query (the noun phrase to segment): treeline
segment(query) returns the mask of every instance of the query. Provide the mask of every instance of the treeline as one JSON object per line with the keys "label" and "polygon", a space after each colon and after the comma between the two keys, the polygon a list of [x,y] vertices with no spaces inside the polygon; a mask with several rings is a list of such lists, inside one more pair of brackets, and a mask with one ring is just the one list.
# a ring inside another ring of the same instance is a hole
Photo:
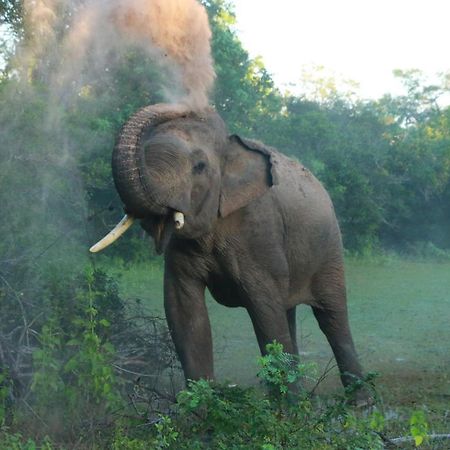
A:
{"label": "treeline", "polygon": [[[260,139],[299,159],[313,171],[329,190],[339,217],[346,249],[362,253],[382,248],[420,255],[425,253],[438,255],[450,246],[450,108],[448,103],[450,88],[450,72],[441,75],[438,84],[429,84],[419,70],[396,71],[395,75],[402,81],[406,93],[402,96],[386,95],[378,100],[361,100],[350,93],[337,91],[335,80],[324,77],[320,70],[309,79],[308,94],[304,96],[281,95],[274,86],[271,78],[260,61],[251,61],[231,31],[216,19],[214,47],[219,77],[214,100],[216,106],[226,118],[231,130]],[[447,105],[440,107],[440,100],[447,97]]]}
{"label": "treeline", "polygon": [[433,97],[443,91],[440,87],[419,85],[419,73],[413,71],[401,74],[408,92],[406,96],[394,98],[387,96],[377,101],[347,101],[339,96],[324,103],[311,102],[295,98],[286,98],[287,121],[280,123],[281,133],[273,135],[284,137],[279,146],[308,165],[325,184],[331,195],[340,220],[346,248],[352,251],[364,253],[378,248],[389,249],[416,255],[440,254],[440,249],[447,249],[450,244],[448,229],[450,214],[449,204],[450,107],[441,111]]}
{"label": "treeline", "polygon": [[[439,107],[439,99],[450,91],[450,74],[442,75],[440,84],[428,85],[417,71],[397,72],[405,87],[406,95],[397,97],[386,96],[376,101],[361,100],[336,90],[332,81],[317,75],[314,93],[300,97],[279,93],[261,61],[250,59],[233,30],[234,18],[227,1],[204,1],[208,9],[214,34],[213,51],[216,63],[217,81],[212,102],[225,119],[231,131],[262,140],[297,158],[310,168],[328,188],[339,216],[346,248],[354,252],[367,252],[381,247],[400,251],[419,252],[425,247],[445,250],[450,247],[449,227],[450,223],[449,181],[450,173],[450,107]],[[11,154],[22,162],[52,160],[64,171],[68,158],[75,174],[82,175],[75,193],[87,199],[85,215],[95,218],[90,229],[97,237],[104,222],[114,222],[119,213],[112,208],[120,208],[111,180],[109,161],[115,135],[126,118],[140,106],[162,100],[161,72],[137,51],[128,54],[95,80],[86,76],[86,83],[69,103],[49,106],[52,94],[46,86],[48,71],[43,60],[35,64],[33,77],[27,83],[15,76],[14,55],[3,54],[9,63],[3,72],[0,88],[2,115],[2,168],[19,176],[28,168],[17,166],[7,169]],[[26,40],[26,33],[16,9],[6,1],[2,20],[9,21],[18,36]],[[14,184],[6,184],[9,174],[2,177],[3,197],[16,190]],[[62,186],[58,186],[63,204],[68,204],[64,187],[73,192],[73,186],[69,188],[66,174]],[[49,127],[48,114],[58,115],[59,130]],[[48,189],[56,178],[50,175],[43,181]],[[21,186],[37,179],[30,174]],[[55,204],[58,211],[65,208],[60,204]]]}

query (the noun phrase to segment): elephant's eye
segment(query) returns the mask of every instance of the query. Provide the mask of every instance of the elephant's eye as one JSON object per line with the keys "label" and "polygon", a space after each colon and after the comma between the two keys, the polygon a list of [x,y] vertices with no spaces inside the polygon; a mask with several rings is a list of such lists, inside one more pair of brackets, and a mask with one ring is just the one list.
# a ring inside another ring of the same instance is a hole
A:
{"label": "elephant's eye", "polygon": [[206,167],[206,163],[207,162],[201,161],[197,163],[196,163],[193,168],[193,172],[194,174],[198,174],[203,173]]}

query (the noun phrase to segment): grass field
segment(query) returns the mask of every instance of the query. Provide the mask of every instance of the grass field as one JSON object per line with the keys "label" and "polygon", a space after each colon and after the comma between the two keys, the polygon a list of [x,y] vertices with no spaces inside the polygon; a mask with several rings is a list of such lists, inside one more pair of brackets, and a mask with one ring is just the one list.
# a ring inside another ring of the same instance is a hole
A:
{"label": "grass field", "polygon": [[[350,318],[355,341],[365,371],[374,371],[380,374],[377,383],[378,390],[386,405],[394,407],[424,407],[442,423],[449,421],[450,387],[450,263],[415,262],[391,258],[365,260],[349,258],[346,265]],[[208,306],[212,323],[215,352],[216,375],[220,379],[247,385],[256,383],[258,349],[249,318],[244,309],[229,309],[218,304],[208,296]],[[120,275],[121,295],[125,298],[140,297],[152,312],[163,315],[162,285],[162,270],[159,264],[147,265],[141,264],[126,270],[116,270]],[[297,309],[302,358],[307,362],[318,363],[319,374],[323,371],[332,357],[331,350],[317,325],[309,307],[303,306]],[[341,389],[337,372],[335,368],[321,387],[323,393],[335,392]]]}

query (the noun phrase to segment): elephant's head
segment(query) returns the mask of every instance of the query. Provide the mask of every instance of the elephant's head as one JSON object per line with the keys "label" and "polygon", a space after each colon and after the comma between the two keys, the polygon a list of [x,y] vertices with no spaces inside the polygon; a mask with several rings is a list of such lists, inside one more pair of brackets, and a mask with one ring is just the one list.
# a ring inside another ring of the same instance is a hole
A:
{"label": "elephant's head", "polygon": [[118,238],[131,224],[135,218],[141,219],[142,225],[154,238],[157,252],[162,254],[173,233],[192,240],[210,232],[220,217],[225,217],[262,195],[276,182],[270,150],[252,141],[243,140],[236,136],[229,137],[224,123],[218,114],[209,108],[202,113],[194,113],[181,106],[159,104],[146,107],[137,112],[124,126],[118,138],[112,160],[113,175],[116,187],[125,207],[126,215],[119,225],[104,239],[90,249],[94,252],[101,250]]}

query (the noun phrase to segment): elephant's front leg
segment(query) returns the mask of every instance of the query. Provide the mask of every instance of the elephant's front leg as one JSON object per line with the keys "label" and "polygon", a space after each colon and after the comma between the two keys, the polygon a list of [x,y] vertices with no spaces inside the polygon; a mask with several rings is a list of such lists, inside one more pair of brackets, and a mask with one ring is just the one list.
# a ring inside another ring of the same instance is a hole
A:
{"label": "elephant's front leg", "polygon": [[270,298],[264,304],[255,306],[248,307],[247,309],[253,325],[262,356],[267,353],[266,346],[274,341],[283,345],[283,350],[288,353],[297,354],[297,349],[292,339],[287,318],[286,311],[281,307],[270,305]]}
{"label": "elephant's front leg", "polygon": [[166,267],[164,286],[165,311],[170,332],[178,355],[180,359],[186,380],[210,379],[214,378],[211,329],[204,296],[205,286],[202,282],[186,277],[175,276],[174,272]]}
{"label": "elephant's front leg", "polygon": [[272,271],[278,275],[274,276],[266,272],[259,273],[242,281],[247,294],[246,307],[252,322],[260,349],[262,355],[266,354],[266,345],[275,341],[283,345],[283,348],[286,353],[297,354],[297,347],[295,339],[295,331],[292,330],[289,322],[284,300],[287,297],[288,287],[287,267],[283,264],[284,260],[280,259],[277,263],[277,268]]}

